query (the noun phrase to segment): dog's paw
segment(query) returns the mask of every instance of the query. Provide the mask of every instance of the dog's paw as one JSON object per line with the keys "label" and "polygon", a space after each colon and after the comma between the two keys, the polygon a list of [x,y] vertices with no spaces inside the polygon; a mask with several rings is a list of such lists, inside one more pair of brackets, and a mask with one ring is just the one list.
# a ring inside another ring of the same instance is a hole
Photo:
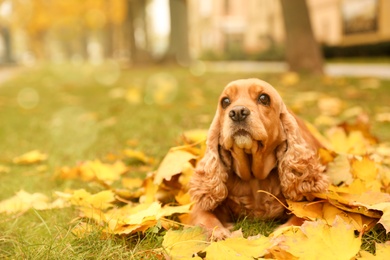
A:
{"label": "dog's paw", "polygon": [[218,241],[223,240],[230,237],[231,236],[231,232],[226,228],[225,227],[221,227],[217,226],[212,230],[211,231],[209,235],[210,239],[210,240],[214,241]]}

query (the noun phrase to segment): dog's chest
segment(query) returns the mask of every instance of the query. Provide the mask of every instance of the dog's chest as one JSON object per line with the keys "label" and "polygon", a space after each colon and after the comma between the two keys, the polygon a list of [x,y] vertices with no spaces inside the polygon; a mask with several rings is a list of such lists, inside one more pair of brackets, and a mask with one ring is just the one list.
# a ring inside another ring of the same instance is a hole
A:
{"label": "dog's chest", "polygon": [[255,218],[264,219],[270,219],[280,217],[284,214],[284,208],[281,204],[275,197],[279,199],[282,203],[286,203],[281,191],[280,182],[276,170],[275,170],[264,180],[259,180],[254,178],[248,181],[243,181],[236,175],[232,174],[227,181],[228,196],[225,202],[231,211],[236,217],[242,215]]}

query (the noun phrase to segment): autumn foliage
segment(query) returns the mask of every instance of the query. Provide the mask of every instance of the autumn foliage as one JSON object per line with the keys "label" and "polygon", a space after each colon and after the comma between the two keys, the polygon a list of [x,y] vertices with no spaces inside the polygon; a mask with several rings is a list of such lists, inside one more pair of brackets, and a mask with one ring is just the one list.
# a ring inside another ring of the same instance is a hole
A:
{"label": "autumn foliage", "polygon": [[[371,258],[375,256],[360,249],[363,235],[376,225],[382,225],[388,234],[390,230],[390,149],[388,145],[378,142],[370,133],[366,124],[358,119],[355,124],[345,123],[329,128],[322,136],[312,125],[308,126],[326,148],[319,151],[320,158],[327,167],[327,172],[332,182],[327,193],[315,194],[316,200],[312,202],[298,202],[288,201],[286,207],[293,214],[306,220],[302,226],[294,226],[278,229],[268,236],[259,235],[252,237],[245,237],[240,230],[235,231],[232,237],[223,241],[209,242],[201,228],[187,226],[186,219],[191,207],[187,185],[197,163],[204,154],[205,146],[206,130],[196,130],[185,132],[182,137],[182,146],[172,147],[159,165],[151,158],[140,151],[129,149],[108,156],[102,160],[86,161],[74,166],[58,169],[57,178],[78,180],[96,183],[102,187],[101,192],[91,193],[83,189],[75,190],[57,191],[55,201],[40,193],[30,194],[21,190],[13,197],[0,202],[0,211],[9,214],[20,214],[30,209],[43,210],[73,206],[79,209],[81,222],[71,231],[76,235],[82,237],[95,227],[100,227],[104,234],[129,235],[139,232],[143,233],[152,228],[167,230],[162,245],[155,253],[159,255],[179,259],[194,258],[221,259],[221,254],[227,259],[250,259],[262,257],[271,257],[279,259],[336,259]],[[36,150],[14,158],[13,163],[18,164],[35,164],[46,160],[48,156]],[[390,244],[376,244],[376,258],[390,253]],[[148,172],[146,178],[129,177],[129,172]]]}

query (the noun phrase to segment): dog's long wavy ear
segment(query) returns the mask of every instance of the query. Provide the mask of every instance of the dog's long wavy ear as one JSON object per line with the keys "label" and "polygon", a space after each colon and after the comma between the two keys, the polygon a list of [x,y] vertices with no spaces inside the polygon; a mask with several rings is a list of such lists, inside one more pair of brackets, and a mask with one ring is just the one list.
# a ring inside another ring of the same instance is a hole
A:
{"label": "dog's long wavy ear", "polygon": [[306,129],[301,129],[293,115],[289,112],[284,104],[280,117],[281,121],[286,137],[286,142],[278,148],[277,152],[279,176],[283,193],[286,198],[296,201],[300,201],[305,197],[310,200],[312,198],[310,194],[312,193],[325,191],[328,186],[328,178],[324,173],[325,167],[320,164],[316,149],[308,144],[303,137],[302,131],[309,131]]}
{"label": "dog's long wavy ear", "polygon": [[193,201],[204,210],[208,210],[209,211],[215,209],[227,196],[227,188],[225,184],[227,180],[228,176],[226,165],[225,166],[221,157],[220,159],[219,142],[221,125],[219,117],[218,109],[209,130],[206,144],[208,145],[204,156],[198,164],[195,170],[195,172],[191,179],[189,192]]}

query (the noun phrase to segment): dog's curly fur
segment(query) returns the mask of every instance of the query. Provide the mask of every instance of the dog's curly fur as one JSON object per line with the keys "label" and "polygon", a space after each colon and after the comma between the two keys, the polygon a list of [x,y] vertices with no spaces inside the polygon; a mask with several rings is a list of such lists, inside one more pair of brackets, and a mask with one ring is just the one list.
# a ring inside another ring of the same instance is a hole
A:
{"label": "dog's curly fur", "polygon": [[190,183],[190,193],[194,204],[191,214],[192,224],[203,226],[212,238],[218,240],[230,236],[229,223],[237,217],[242,215],[255,218],[264,219],[282,218],[286,216],[285,209],[275,198],[264,192],[257,192],[261,190],[270,193],[283,202],[287,199],[298,201],[305,199],[310,199],[310,193],[324,191],[328,186],[328,180],[324,172],[324,167],[320,164],[316,150],[322,146],[310,133],[303,122],[288,110],[281,97],[271,85],[264,81],[257,79],[244,79],[235,81],[227,85],[220,97],[219,104],[214,118],[209,130],[207,141],[207,149],[205,155],[198,165]]}

